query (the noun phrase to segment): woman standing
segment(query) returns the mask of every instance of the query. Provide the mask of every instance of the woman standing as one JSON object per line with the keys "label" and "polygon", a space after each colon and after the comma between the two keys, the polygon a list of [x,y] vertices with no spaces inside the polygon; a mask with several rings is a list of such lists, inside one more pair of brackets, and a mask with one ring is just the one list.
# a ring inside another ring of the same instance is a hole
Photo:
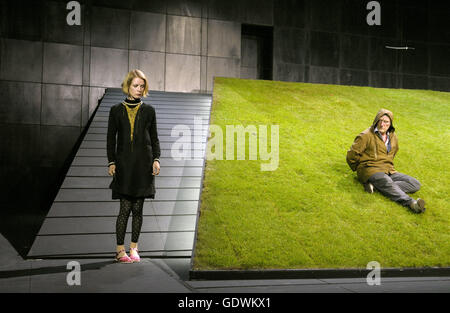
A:
{"label": "woman standing", "polygon": [[[145,197],[154,199],[155,191],[154,176],[159,174],[160,168],[160,149],[157,129],[155,109],[150,105],[142,102],[141,98],[147,96],[149,88],[148,80],[142,71],[136,69],[129,72],[122,83],[122,90],[127,96],[124,101],[111,107],[108,124],[107,139],[108,173],[114,177],[110,185],[113,199],[120,199],[120,211],[116,223],[116,233],[117,249],[116,260],[121,263],[140,262],[137,246],[143,219],[143,206]],[[128,256],[125,250],[124,241],[130,211],[132,215],[132,237]]]}

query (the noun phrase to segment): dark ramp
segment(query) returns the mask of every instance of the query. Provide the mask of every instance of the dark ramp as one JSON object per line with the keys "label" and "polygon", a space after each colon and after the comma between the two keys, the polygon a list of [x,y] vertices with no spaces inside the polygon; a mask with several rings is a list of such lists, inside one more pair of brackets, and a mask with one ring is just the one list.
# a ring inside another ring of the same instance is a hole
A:
{"label": "dark ramp", "polygon": [[[152,92],[143,100],[156,108],[158,129],[162,155],[160,175],[156,179],[157,194],[155,200],[147,200],[144,205],[144,219],[139,244],[141,256],[166,257],[190,257],[192,252],[203,168],[212,96],[203,94]],[[110,107],[125,98],[120,89],[108,89],[94,117],[87,133],[71,165],[55,200],[36,238],[28,256],[34,258],[69,257],[87,257],[113,255],[115,251],[115,223],[119,208],[119,202],[111,199],[111,191],[108,187],[111,179],[107,174],[106,139],[107,123]],[[124,244],[128,247],[131,237],[131,215]],[[174,126],[182,130],[171,137]],[[171,153],[174,147],[179,147],[178,152]],[[188,145],[180,148],[183,143]]]}

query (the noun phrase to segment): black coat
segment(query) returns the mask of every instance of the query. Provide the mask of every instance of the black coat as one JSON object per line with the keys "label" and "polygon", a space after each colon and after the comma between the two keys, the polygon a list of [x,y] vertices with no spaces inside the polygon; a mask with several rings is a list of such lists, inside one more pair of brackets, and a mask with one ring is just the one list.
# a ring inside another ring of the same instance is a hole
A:
{"label": "black coat", "polygon": [[160,155],[160,146],[157,131],[156,116],[155,109],[150,105],[142,103],[136,115],[134,128],[133,141],[131,141],[130,134],[131,128],[127,112],[124,104],[120,103],[111,107],[108,121],[107,142],[107,150],[108,162],[115,162],[116,167],[116,171],[110,186],[112,190],[112,199],[118,199],[124,196],[154,199],[155,189],[153,170],[152,166],[155,159],[159,159]]}

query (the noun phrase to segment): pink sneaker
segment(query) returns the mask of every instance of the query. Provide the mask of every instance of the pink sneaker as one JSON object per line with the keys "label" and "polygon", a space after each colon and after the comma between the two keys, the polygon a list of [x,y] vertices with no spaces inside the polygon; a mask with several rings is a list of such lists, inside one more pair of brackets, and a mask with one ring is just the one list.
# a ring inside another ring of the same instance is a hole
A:
{"label": "pink sneaker", "polygon": [[123,250],[121,251],[116,253],[116,255],[115,260],[119,263],[133,263],[132,259],[125,253],[122,257],[119,258],[118,256],[121,252],[125,252],[125,250]]}
{"label": "pink sneaker", "polygon": [[139,256],[137,248],[130,248],[130,253],[129,251],[130,257],[129,257],[132,261],[133,262],[140,262],[140,256]]}

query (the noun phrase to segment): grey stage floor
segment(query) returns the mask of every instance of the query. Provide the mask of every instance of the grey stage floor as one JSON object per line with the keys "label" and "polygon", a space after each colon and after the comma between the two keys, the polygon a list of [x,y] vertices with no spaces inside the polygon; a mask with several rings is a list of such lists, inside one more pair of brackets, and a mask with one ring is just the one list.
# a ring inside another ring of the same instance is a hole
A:
{"label": "grey stage floor", "polygon": [[[108,293],[252,293],[395,293],[426,293],[431,292],[448,293],[450,289],[450,277],[431,277],[381,278],[381,284],[377,286],[369,286],[364,278],[340,279],[294,279],[272,280],[237,280],[215,281],[189,281],[188,275],[190,263],[190,258],[174,258],[170,259],[152,258],[143,258],[142,263],[130,264],[116,264],[112,258],[95,259],[23,260],[4,238],[0,236],[0,293],[16,292],[21,293],[77,293],[81,292]],[[66,280],[72,269],[67,270],[67,264],[71,261],[77,261],[81,264],[80,285],[69,286]]]}

